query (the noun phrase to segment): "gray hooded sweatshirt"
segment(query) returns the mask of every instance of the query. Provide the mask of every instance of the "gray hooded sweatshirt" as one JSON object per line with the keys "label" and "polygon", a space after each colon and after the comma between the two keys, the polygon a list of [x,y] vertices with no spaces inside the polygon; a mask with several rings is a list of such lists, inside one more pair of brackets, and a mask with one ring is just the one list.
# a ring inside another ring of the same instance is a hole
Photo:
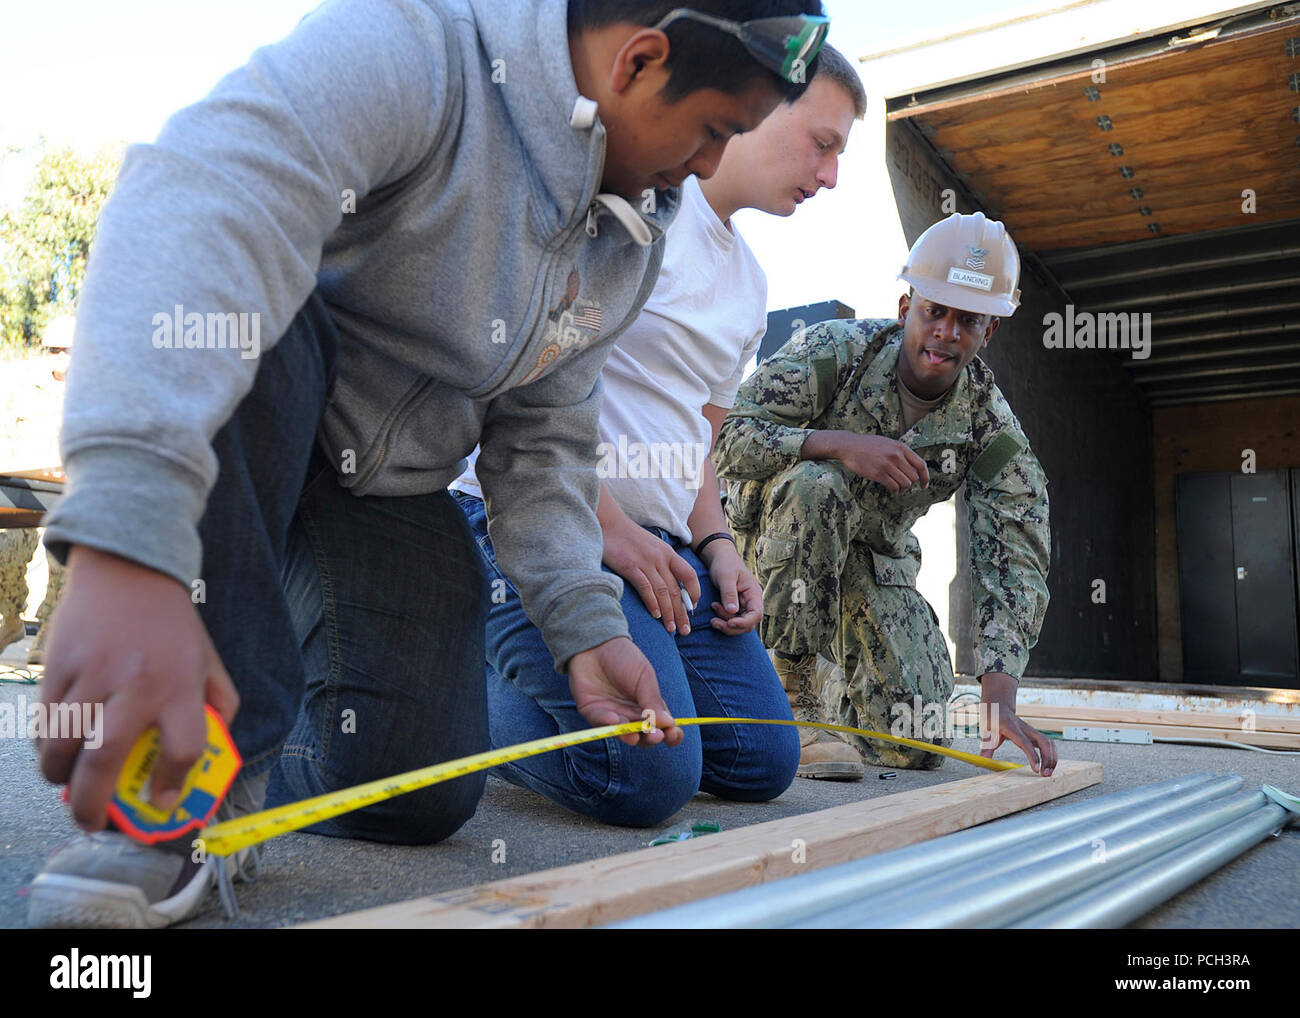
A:
{"label": "gray hooded sweatshirt", "polygon": [[132,146],[101,218],[80,303],[62,439],[69,489],[48,520],[47,543],[61,559],[72,542],[115,553],[192,584],[203,556],[197,529],[218,470],[211,440],[252,386],[259,361],[317,286],[340,331],[338,378],[318,434],[344,485],[359,495],[409,496],[445,489],[475,445],[495,553],[562,670],[571,655],[627,632],[617,577],[601,571],[602,538],[595,514],[600,367],[612,343],[648,299],[662,259],[662,235],[678,205],[677,190],[652,192],[634,207],[600,191],[606,130],[575,84],[567,45],[566,0],[331,0],[166,124],[155,144]]}

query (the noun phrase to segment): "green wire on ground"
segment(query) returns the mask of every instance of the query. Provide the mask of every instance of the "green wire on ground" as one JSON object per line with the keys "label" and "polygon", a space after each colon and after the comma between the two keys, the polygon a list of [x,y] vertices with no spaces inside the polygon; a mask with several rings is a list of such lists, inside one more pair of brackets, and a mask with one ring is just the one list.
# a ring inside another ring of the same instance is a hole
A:
{"label": "green wire on ground", "polygon": [[7,683],[25,685],[37,685],[39,680],[29,667],[18,666],[0,665],[0,684]]}

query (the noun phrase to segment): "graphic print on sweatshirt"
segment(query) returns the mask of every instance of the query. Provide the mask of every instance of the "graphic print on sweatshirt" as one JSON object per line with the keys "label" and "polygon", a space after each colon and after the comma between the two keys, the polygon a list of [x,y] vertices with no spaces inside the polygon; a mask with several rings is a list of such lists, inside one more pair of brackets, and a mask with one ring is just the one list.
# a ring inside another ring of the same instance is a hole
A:
{"label": "graphic print on sweatshirt", "polygon": [[598,303],[578,304],[581,285],[580,273],[575,266],[568,276],[565,295],[547,317],[546,332],[548,341],[539,355],[536,363],[519,384],[525,385],[540,378],[562,359],[590,345],[599,335],[602,324],[602,312]]}

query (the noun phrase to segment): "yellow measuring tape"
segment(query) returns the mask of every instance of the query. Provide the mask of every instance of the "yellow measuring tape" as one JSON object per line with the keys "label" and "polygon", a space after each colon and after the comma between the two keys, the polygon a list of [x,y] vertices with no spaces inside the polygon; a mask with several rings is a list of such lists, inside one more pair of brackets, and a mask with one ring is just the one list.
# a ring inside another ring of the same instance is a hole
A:
{"label": "yellow measuring tape", "polygon": [[[649,721],[645,720],[581,730],[472,755],[344,789],[206,827],[197,835],[205,852],[226,857],[249,846],[403,794],[512,761],[584,743],[652,730]],[[930,751],[997,772],[1024,766],[902,737],[840,725],[751,718],[692,717],[675,719],[678,727],[726,724],[753,724],[806,727],[849,733]]]}

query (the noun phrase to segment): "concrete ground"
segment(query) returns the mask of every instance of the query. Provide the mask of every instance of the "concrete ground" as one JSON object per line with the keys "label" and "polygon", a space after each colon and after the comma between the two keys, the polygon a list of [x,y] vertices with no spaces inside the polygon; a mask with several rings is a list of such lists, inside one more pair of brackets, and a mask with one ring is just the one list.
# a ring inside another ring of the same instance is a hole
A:
{"label": "concrete ground", "polygon": [[[573,815],[530,792],[491,777],[476,816],[453,837],[436,846],[412,848],[297,834],[286,835],[267,845],[261,881],[237,886],[241,916],[228,921],[215,899],[187,925],[194,927],[278,927],[645,847],[658,833],[687,829],[694,821],[715,820],[726,830],[975,775],[975,768],[950,760],[938,772],[899,772],[896,779],[880,780],[872,768],[861,783],[835,783],[800,780],[777,801],[758,805],[728,803],[700,793],[672,822],[657,830],[614,829]],[[1137,928],[1300,928],[1300,829],[1291,826],[1134,923]],[[0,738],[0,928],[26,925],[26,890],[45,859],[74,829],[55,789],[40,778],[31,741]],[[1062,743],[1061,757],[1101,761],[1105,774],[1102,784],[1057,801],[1070,802],[1197,771],[1241,775],[1248,789],[1267,782],[1300,794],[1300,758],[1198,746]],[[37,687],[0,683],[0,703],[34,698]],[[25,660],[29,638],[0,652],[0,672]],[[1023,755],[1008,743],[997,754],[1013,761]],[[977,751],[976,739],[959,740],[956,748]],[[504,842],[505,861],[492,861],[497,842]]]}

